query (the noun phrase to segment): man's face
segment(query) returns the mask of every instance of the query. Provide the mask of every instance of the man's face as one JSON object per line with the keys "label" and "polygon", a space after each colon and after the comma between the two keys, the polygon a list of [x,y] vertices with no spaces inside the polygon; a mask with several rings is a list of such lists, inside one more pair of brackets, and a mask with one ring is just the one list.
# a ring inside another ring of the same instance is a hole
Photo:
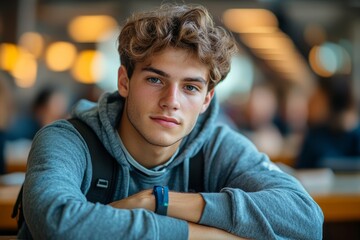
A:
{"label": "man's face", "polygon": [[136,64],[130,80],[128,77],[125,68],[121,67],[119,70],[118,82],[120,95],[126,98],[125,108],[122,118],[120,129],[121,136],[128,137],[140,144],[145,143],[156,146],[166,147],[180,144],[181,140],[190,133],[194,126],[200,113],[204,112],[208,106],[214,94],[214,90],[207,92],[209,69],[195,57],[184,50],[168,48],[163,51],[154,55],[145,61]]}

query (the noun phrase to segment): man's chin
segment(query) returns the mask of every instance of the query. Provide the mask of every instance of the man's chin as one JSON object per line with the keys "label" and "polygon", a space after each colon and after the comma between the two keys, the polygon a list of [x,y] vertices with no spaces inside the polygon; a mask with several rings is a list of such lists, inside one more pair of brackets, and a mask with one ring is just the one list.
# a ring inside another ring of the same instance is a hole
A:
{"label": "man's chin", "polygon": [[171,147],[177,145],[179,145],[182,139],[183,138],[178,138],[166,139],[162,138],[162,139],[157,138],[153,138],[151,139],[147,139],[147,142],[152,145],[154,146],[168,148],[166,147]]}

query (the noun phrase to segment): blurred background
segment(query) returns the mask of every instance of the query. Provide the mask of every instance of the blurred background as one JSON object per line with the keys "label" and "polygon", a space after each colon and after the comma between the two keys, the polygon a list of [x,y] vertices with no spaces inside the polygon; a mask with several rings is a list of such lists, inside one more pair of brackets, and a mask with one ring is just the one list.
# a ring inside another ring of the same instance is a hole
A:
{"label": "blurred background", "polygon": [[[249,137],[260,150],[268,154],[272,160],[290,172],[302,169],[318,169],[315,173],[305,178],[329,185],[328,178],[333,179],[333,173],[360,172],[360,129],[358,122],[360,95],[360,0],[220,0],[178,1],[188,3],[202,4],[208,8],[217,24],[231,31],[239,44],[240,52],[233,58],[231,71],[225,80],[218,85],[216,92],[222,107],[222,121],[226,121],[235,129]],[[117,90],[117,69],[120,65],[116,39],[123,22],[132,12],[145,10],[170,1],[81,0],[1,0],[0,5],[0,175],[25,171],[27,154],[34,134],[43,126],[57,119],[68,116],[73,104],[82,97],[95,102],[103,92]],[[353,214],[350,218],[330,219],[325,227],[326,239],[335,239],[336,232],[341,232],[342,236],[360,238],[360,177],[350,182],[354,187],[349,190],[351,196],[350,201],[356,209],[348,210]],[[299,179],[304,175],[298,174]]]}

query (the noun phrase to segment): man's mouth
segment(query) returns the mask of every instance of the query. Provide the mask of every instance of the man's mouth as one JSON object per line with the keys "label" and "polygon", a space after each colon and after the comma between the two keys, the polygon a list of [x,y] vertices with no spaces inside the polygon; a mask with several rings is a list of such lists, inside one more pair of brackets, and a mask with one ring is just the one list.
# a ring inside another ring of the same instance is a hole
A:
{"label": "man's mouth", "polygon": [[177,125],[181,124],[180,123],[176,118],[164,116],[153,116],[155,117],[151,117],[151,119],[157,122],[161,125],[163,126],[170,127]]}

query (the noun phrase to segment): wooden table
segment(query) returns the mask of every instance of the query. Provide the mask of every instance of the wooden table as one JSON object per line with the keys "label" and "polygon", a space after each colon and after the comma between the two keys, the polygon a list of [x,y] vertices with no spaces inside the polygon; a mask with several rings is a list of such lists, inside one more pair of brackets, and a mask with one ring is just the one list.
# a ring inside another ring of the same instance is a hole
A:
{"label": "wooden table", "polygon": [[14,158],[8,158],[6,162],[6,171],[7,173],[18,172],[26,172],[26,169],[27,159],[25,158],[18,159]]}
{"label": "wooden table", "polygon": [[323,211],[325,219],[325,221],[360,221],[360,173],[354,173],[350,174],[348,173],[346,174],[335,174],[332,179],[328,184],[318,185],[314,185],[312,186],[308,184],[305,188],[307,189],[310,194],[319,205]]}

